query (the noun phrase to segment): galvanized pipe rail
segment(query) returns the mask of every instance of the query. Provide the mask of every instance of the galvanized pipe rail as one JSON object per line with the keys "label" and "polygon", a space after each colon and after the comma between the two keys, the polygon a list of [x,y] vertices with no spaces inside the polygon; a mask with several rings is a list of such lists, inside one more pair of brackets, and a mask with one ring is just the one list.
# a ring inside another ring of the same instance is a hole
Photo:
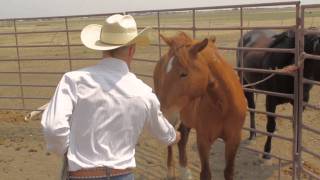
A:
{"label": "galvanized pipe rail", "polygon": [[[151,10],[131,11],[127,11],[126,14],[134,14],[147,13],[153,13],[173,11],[189,11],[193,9],[198,10],[212,10],[221,9],[240,8],[260,7],[265,7],[270,6],[274,7],[275,6],[285,6],[296,5],[300,3],[300,1],[288,1],[286,2],[282,2],[266,3],[246,4],[231,5],[221,6],[215,6],[201,7],[187,8],[171,9]],[[69,18],[75,18],[90,17],[103,16],[103,17],[117,13],[121,14],[124,12],[115,12],[115,13],[95,14],[83,15],[79,15],[67,16]],[[18,18],[21,20],[28,20],[47,19],[56,19],[63,18],[66,16],[51,16],[49,17],[42,17],[22,18]],[[1,19],[1,21],[7,21],[14,20],[14,18],[9,18],[5,19]]]}

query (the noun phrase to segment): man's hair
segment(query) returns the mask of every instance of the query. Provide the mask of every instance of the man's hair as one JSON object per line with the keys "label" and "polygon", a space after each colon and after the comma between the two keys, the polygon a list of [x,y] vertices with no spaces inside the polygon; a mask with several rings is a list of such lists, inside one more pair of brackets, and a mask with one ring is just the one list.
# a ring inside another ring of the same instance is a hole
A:
{"label": "man's hair", "polygon": [[125,51],[130,47],[135,45],[133,44],[129,44],[131,45],[127,45],[122,47],[107,51],[103,51],[103,54],[110,54],[112,56],[118,53],[122,53],[120,52]]}

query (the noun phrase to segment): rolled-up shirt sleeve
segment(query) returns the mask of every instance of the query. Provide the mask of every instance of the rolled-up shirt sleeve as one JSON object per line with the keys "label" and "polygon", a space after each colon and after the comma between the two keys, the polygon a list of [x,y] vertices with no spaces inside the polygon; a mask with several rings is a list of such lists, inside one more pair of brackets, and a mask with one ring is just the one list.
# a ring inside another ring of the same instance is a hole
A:
{"label": "rolled-up shirt sleeve", "polygon": [[66,152],[69,145],[70,120],[74,105],[76,102],[76,86],[72,80],[68,77],[65,74],[60,81],[51,100],[42,115],[41,125],[42,125],[45,140],[47,144],[48,151],[56,153],[62,155]]}
{"label": "rolled-up shirt sleeve", "polygon": [[175,141],[176,137],[176,132],[174,128],[168,121],[164,116],[160,109],[160,104],[156,96],[153,94],[151,98],[149,100],[148,113],[147,111],[148,117],[146,123],[146,127],[147,129],[152,135],[163,143],[169,145],[173,143]]}

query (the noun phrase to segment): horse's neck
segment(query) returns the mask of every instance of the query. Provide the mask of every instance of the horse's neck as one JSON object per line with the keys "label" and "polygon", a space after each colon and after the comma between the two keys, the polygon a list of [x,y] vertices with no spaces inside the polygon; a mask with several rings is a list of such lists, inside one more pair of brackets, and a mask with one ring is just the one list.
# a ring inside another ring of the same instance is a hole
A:
{"label": "horse's neck", "polygon": [[223,115],[227,110],[228,97],[224,93],[223,88],[219,87],[216,87],[216,85],[209,85],[207,89],[207,92],[205,96],[204,96],[205,98],[209,97],[210,101],[208,101],[211,105],[216,107]]}
{"label": "horse's neck", "polygon": [[207,94],[210,98],[212,103],[220,108],[222,112],[226,112],[227,111],[229,102],[231,102],[233,96],[232,93],[231,87],[232,82],[228,82],[230,81],[229,73],[234,73],[232,69],[231,72],[226,65],[228,65],[223,61],[219,61],[221,62],[213,62],[209,67],[211,74],[212,77],[209,83],[207,90]]}

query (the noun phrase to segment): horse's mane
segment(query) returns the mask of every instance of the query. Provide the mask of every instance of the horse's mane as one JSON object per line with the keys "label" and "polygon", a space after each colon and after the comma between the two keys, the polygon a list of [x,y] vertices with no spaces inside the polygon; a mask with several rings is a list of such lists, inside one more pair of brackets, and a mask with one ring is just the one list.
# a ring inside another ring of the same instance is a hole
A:
{"label": "horse's mane", "polygon": [[175,36],[170,40],[172,40],[172,44],[175,48],[179,48],[183,46],[191,46],[193,41],[185,32],[181,31],[180,31],[177,36]]}
{"label": "horse's mane", "polygon": [[282,41],[289,38],[290,39],[294,39],[295,37],[294,32],[293,30],[289,30],[284,32],[283,32],[279,34],[277,34],[273,36],[274,40],[272,42],[269,46],[269,48],[272,48],[276,46],[282,42],[284,42]]}

